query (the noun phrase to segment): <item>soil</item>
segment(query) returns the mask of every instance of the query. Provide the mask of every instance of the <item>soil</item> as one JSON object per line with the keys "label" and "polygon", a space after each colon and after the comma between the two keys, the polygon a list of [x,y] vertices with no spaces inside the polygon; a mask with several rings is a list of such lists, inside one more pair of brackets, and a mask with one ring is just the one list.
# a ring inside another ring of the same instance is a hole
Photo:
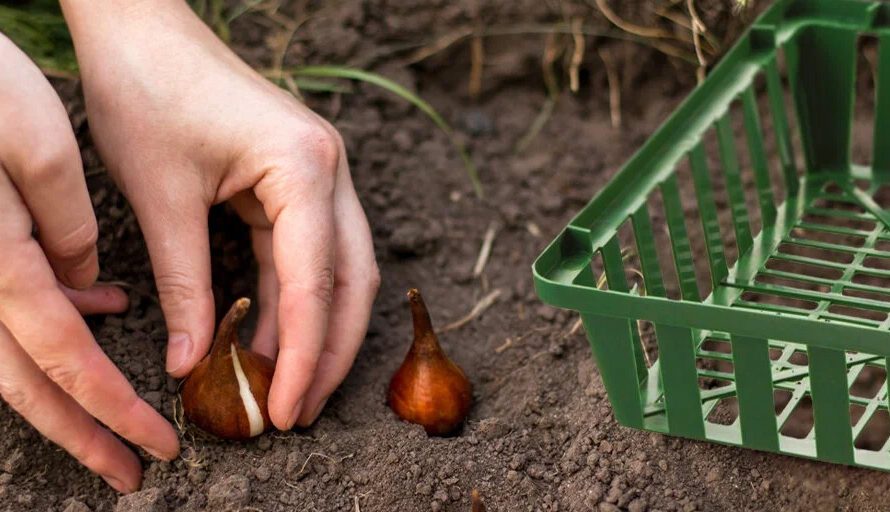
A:
{"label": "soil", "polygon": [[[629,43],[607,43],[621,59],[624,80],[621,128],[611,126],[606,75],[595,53],[585,57],[579,94],[561,93],[549,121],[522,153],[515,149],[548,98],[539,65],[545,36],[527,35],[485,40],[486,62],[478,98],[466,95],[470,48],[464,41],[410,67],[383,56],[399,45],[483,21],[502,25],[559,20],[568,15],[553,2],[432,2],[379,0],[335,4],[304,23],[285,57],[285,64],[360,62],[419,92],[453,123],[481,169],[486,199],[476,199],[456,151],[426,117],[400,100],[370,86],[356,85],[352,95],[307,95],[307,101],[335,124],[344,135],[357,188],[370,220],[383,279],[366,341],[350,374],[312,428],[264,435],[245,443],[221,443],[186,428],[181,459],[167,464],[143,454],[145,476],[142,492],[121,497],[42,437],[5,405],[0,414],[0,509],[9,510],[121,511],[207,510],[424,511],[469,511],[471,489],[478,489],[489,511],[802,510],[883,510],[890,487],[886,474],[633,431],[616,424],[583,333],[571,331],[577,316],[542,305],[532,290],[531,261],[671,111],[694,84],[694,69]],[[132,210],[104,172],[90,143],[77,82],[57,82],[81,140],[89,186],[100,224],[102,280],[127,282],[132,304],[127,314],[88,319],[97,340],[148,402],[172,420],[177,384],[163,372],[166,333],[145,247]],[[441,335],[441,343],[474,383],[475,404],[465,428],[456,436],[430,439],[421,428],[397,420],[385,403],[385,388],[411,342],[411,323],[403,292],[414,285],[422,289],[437,326],[463,317],[478,300],[497,288],[503,293],[490,309],[463,327]],[[237,296],[252,294],[255,276],[246,231],[222,206],[211,213],[215,293],[221,309]],[[240,17],[232,26],[232,45],[254,66],[275,65],[267,23],[257,13]],[[490,259],[481,277],[473,278],[473,268],[488,226],[497,230]]]}

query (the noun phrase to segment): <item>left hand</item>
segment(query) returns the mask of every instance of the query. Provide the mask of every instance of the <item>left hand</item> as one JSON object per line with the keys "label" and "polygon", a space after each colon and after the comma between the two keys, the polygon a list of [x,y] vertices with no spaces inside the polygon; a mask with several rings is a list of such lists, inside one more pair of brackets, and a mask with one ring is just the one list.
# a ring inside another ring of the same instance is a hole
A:
{"label": "left hand", "polygon": [[342,141],[332,126],[294,98],[265,80],[237,57],[197,18],[184,1],[62,0],[62,5],[76,45],[91,131],[108,170],[132,204],[147,242],[169,334],[167,370],[176,377],[184,376],[207,352],[215,328],[207,219],[209,206],[227,200],[251,228],[254,251],[259,264],[259,321],[252,348],[278,360],[269,398],[270,418],[280,430],[311,423],[347,373],[363,339],[379,280],[369,227],[351,180]]}

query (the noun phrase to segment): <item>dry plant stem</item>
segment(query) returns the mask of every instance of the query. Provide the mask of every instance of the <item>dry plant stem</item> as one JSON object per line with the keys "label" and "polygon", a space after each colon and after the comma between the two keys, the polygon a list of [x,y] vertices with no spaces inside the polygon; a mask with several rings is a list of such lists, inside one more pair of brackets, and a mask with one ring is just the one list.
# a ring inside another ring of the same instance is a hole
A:
{"label": "dry plant stem", "polygon": [[458,329],[469,323],[482,314],[496,302],[499,297],[503,294],[503,289],[497,288],[478,301],[467,315],[453,322],[448,324],[439,330],[440,333],[448,332],[452,330]]}
{"label": "dry plant stem", "polygon": [[[284,63],[287,53],[296,35],[298,30],[310,17],[303,13],[298,19],[292,19],[281,16],[285,29],[284,33],[279,35],[281,42],[280,46],[272,57],[275,64],[273,68],[276,83],[282,83],[283,77],[285,75],[283,71]],[[298,12],[305,13],[305,2],[301,2],[302,5]],[[298,92],[295,96],[299,98],[301,97]],[[287,88],[293,93],[290,86]]]}
{"label": "dry plant stem", "polygon": [[471,99],[475,99],[479,97],[482,87],[482,80],[484,61],[484,52],[483,39],[479,36],[473,36],[471,44],[471,67],[468,88],[468,93]]}
{"label": "dry plant stem", "polygon": [[483,242],[473,270],[473,277],[478,278],[483,272],[488,262],[495,237],[497,233],[497,224],[493,220],[490,224],[483,238]]}
{"label": "dry plant stem", "polygon": [[538,114],[527,131],[518,141],[515,148],[517,153],[522,153],[541,131],[551,116],[560,92],[557,78],[553,70],[553,64],[560,56],[563,50],[556,32],[546,34],[545,45],[541,64],[542,74],[548,95]]}
{"label": "dry plant stem", "polygon": [[564,335],[564,338],[568,338],[573,336],[579,332],[583,325],[583,320],[579,317],[573,324],[569,331]]}
{"label": "dry plant stem", "polygon": [[609,94],[610,116],[612,127],[617,129],[621,127],[622,123],[621,104],[621,86],[619,76],[610,53],[607,49],[599,48],[598,53],[605,66],[609,88]]}
{"label": "dry plant stem", "polygon": [[579,68],[584,56],[585,42],[584,36],[581,32],[582,22],[582,18],[574,18],[572,22],[573,51],[570,63],[569,71],[570,83],[570,89],[573,93],[577,93],[579,89]]}
{"label": "dry plant stem", "polygon": [[[671,2],[666,5],[657,6],[652,9],[655,14],[672,22],[686,31],[692,32],[692,20],[675,11],[670,9],[679,2]],[[703,34],[708,48],[707,53],[712,56],[719,53],[721,45],[715,36],[706,30]],[[693,42],[691,38],[683,38],[683,42]]]}
{"label": "dry plant stem", "polygon": [[[406,65],[414,64],[426,59],[471,36],[486,37],[517,36],[523,35],[572,34],[572,28],[563,23],[558,25],[519,24],[503,27],[496,26],[488,28],[481,32],[475,31],[470,28],[463,28],[443,36],[431,43],[422,47],[404,61]],[[605,31],[586,26],[582,26],[581,33],[586,36],[607,38],[626,41],[650,47],[666,55],[680,59],[693,64],[697,63],[695,56],[680,48],[656,39],[641,37],[633,33],[618,31]],[[401,51],[414,45],[398,45],[394,51]],[[376,55],[378,59],[394,52],[390,51]]]}
{"label": "dry plant stem", "polygon": [[693,0],[687,0],[687,7],[691,16],[693,32],[693,39],[695,51],[699,65],[697,72],[697,77],[698,83],[702,83],[704,80],[706,72],[707,61],[701,47],[701,34],[707,31],[705,26],[698,16],[695,9]]}
{"label": "dry plant stem", "polygon": [[605,0],[595,0],[596,6],[608,20],[620,29],[643,38],[674,38],[673,34],[659,28],[651,27],[645,27],[634,24],[622,19],[613,11]]}

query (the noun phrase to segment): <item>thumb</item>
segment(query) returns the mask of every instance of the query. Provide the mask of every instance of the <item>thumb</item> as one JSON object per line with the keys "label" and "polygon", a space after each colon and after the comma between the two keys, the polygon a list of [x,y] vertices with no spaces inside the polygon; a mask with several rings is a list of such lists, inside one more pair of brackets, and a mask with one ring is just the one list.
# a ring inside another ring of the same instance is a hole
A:
{"label": "thumb", "polygon": [[168,342],[166,364],[166,371],[174,377],[185,376],[207,352],[212,339],[214,322],[214,300],[212,295],[208,227],[208,208],[199,201],[185,201],[181,204],[149,205],[144,215],[137,213],[147,244],[161,304],[168,330]]}

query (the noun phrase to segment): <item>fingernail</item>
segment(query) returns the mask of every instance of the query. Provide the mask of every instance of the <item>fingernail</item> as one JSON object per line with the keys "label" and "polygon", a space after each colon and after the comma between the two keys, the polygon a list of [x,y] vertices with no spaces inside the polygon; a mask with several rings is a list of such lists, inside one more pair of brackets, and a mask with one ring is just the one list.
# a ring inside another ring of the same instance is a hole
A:
{"label": "fingernail", "polygon": [[107,483],[113,488],[119,492],[126,494],[132,491],[121,481],[113,477],[102,475],[100,475],[103,479]]}
{"label": "fingernail", "polygon": [[166,461],[171,459],[169,457],[164,455],[161,451],[151,447],[147,446],[142,446],[143,449],[151,455],[158,459]]}
{"label": "fingernail", "polygon": [[292,428],[296,422],[302,409],[303,399],[301,399],[296,405],[290,417],[286,426],[288,430]]}
{"label": "fingernail", "polygon": [[174,373],[185,364],[191,353],[192,349],[192,342],[188,333],[175,333],[170,336],[168,343],[166,365],[166,371],[169,373]]}

